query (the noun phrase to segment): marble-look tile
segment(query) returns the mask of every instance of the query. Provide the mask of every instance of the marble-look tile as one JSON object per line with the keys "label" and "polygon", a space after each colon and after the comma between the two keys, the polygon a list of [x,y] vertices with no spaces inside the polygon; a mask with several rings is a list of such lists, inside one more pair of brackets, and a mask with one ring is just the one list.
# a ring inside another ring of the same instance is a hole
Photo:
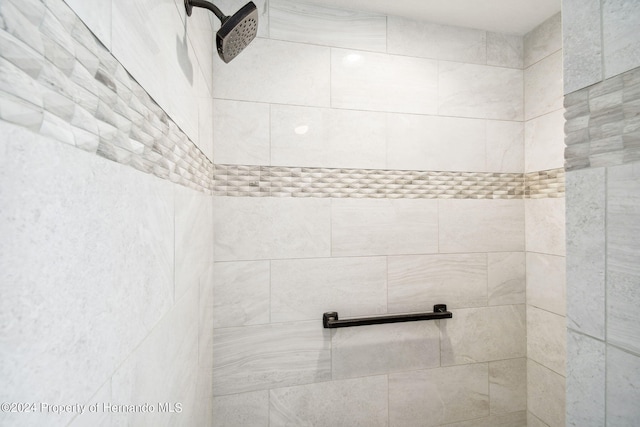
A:
{"label": "marble-look tile", "polygon": [[526,122],[524,127],[525,131],[524,145],[525,147],[525,172],[532,172],[560,168],[564,167],[564,152],[565,148],[564,135],[564,110],[560,109],[535,118]]}
{"label": "marble-look tile", "polygon": [[525,200],[526,234],[526,251],[565,256],[565,198],[548,198],[546,199],[533,199]]}
{"label": "marble-look tile", "polygon": [[389,425],[393,427],[427,427],[473,419],[489,415],[488,365],[483,363],[460,366],[391,374],[389,376]]}
{"label": "marble-look tile", "polygon": [[[2,401],[84,402],[94,394],[171,307],[173,296],[174,201],[172,184],[37,135],[23,128],[0,121],[0,232],[3,237],[0,241],[0,322],[3,326],[2,347],[11,351],[4,353],[0,376]],[[35,425],[53,424],[45,413],[34,418]],[[64,425],[71,419],[61,416],[57,422]]]}
{"label": "marble-look tile", "polygon": [[331,256],[395,255],[393,254],[434,253],[438,252],[438,202],[434,200],[373,200],[333,199],[331,205]]}
{"label": "marble-look tile", "polygon": [[216,262],[214,266],[213,281],[214,281],[213,320],[212,327],[216,328],[262,324],[270,323],[270,261],[239,261],[237,262]]}
{"label": "marble-look tile", "polygon": [[292,258],[326,257],[330,255],[331,221],[330,200],[321,199],[217,197],[214,200],[214,248],[216,261]]}
{"label": "marble-look tile", "polygon": [[449,255],[435,254],[433,255],[418,255],[396,256],[388,257],[388,306],[389,312],[405,312],[432,311],[433,304],[448,304],[448,309],[487,306],[487,254],[453,254]]}
{"label": "marble-look tile", "polygon": [[552,312],[561,316],[565,316],[566,312],[566,264],[565,257],[560,256],[528,252],[526,256],[527,261],[526,268],[526,290],[527,304]]}
{"label": "marble-look tile", "polygon": [[543,422],[549,427],[560,427],[565,426],[565,378],[530,359],[527,360],[527,378],[528,410],[536,417]]}
{"label": "marble-look tile", "polygon": [[582,170],[566,172],[566,270],[567,325],[572,329],[604,340],[605,322],[605,282],[606,242],[605,216],[606,210],[606,168],[592,168]]}
{"label": "marble-look tile", "polygon": [[563,43],[564,93],[567,94],[601,81],[603,72],[602,67],[602,37],[601,14],[601,0],[563,0],[562,11]]}
{"label": "marble-look tile", "polygon": [[524,75],[524,120],[530,120],[553,111],[559,110],[563,108],[563,83],[562,52],[559,51],[533,65],[525,70]]}
{"label": "marble-look tile", "polygon": [[524,250],[524,220],[522,200],[439,200],[439,232],[440,252],[491,252],[520,251]]}
{"label": "marble-look tile", "polygon": [[[212,96],[208,94],[202,94],[197,98],[198,104],[198,110],[199,118],[198,122],[199,128],[198,139],[196,144],[202,153],[213,163],[214,159],[214,143],[215,139],[214,134],[214,109]],[[199,81],[205,81],[201,71]],[[201,88],[205,86],[201,83],[197,86]]]}
{"label": "marble-look tile", "polygon": [[[216,50],[215,40],[216,36],[213,30],[213,25],[211,21],[211,13],[203,8],[194,8],[191,17],[187,17],[184,3],[178,0],[174,0],[178,9],[179,14],[184,22],[184,31],[181,38],[182,44],[186,44],[188,40],[192,47],[197,61],[192,61],[195,70],[196,66],[201,72],[204,78],[205,86],[207,90],[201,92],[210,98],[213,90],[213,60]],[[185,67],[186,62],[182,62],[183,69],[189,69]],[[186,31],[186,38],[184,33]]]}
{"label": "marble-look tile", "polygon": [[526,278],[526,260],[524,252],[497,252],[495,253],[488,253],[488,303],[490,306],[515,304],[525,304]]}
{"label": "marble-look tile", "polygon": [[517,70],[490,66],[439,61],[438,114],[443,115],[504,120],[522,120],[523,114],[523,96],[522,92],[523,76],[521,71]]}
{"label": "marble-look tile", "polygon": [[527,357],[550,369],[563,376],[565,375],[566,348],[566,333],[565,318],[556,314],[527,305]]}
{"label": "marble-look tile", "polygon": [[[146,403],[164,402],[179,403],[186,408],[193,407],[185,400],[185,396],[193,383],[197,380],[198,368],[198,288],[194,287],[187,292],[163,318],[150,334],[126,361],[112,376],[112,394],[110,403],[139,405]],[[159,411],[151,412],[116,413],[112,414],[114,425],[143,425],[166,426],[176,425],[179,420],[190,415],[185,412],[164,413]]]}
{"label": "marble-look tile", "polygon": [[487,35],[487,65],[491,65],[510,68],[523,69],[524,51],[524,40],[522,36],[516,35],[488,32]]}
{"label": "marble-look tile", "polygon": [[335,108],[356,109],[374,111],[426,114],[437,114],[438,78],[438,64],[436,60],[339,49],[331,49],[331,106]]}
{"label": "marble-look tile", "polygon": [[188,289],[199,284],[207,274],[213,261],[213,203],[212,196],[180,186],[175,186],[175,265],[174,269],[175,285],[175,300],[179,299]]}
{"label": "marble-look tile", "polygon": [[559,13],[551,17],[528,33],[524,37],[524,67],[527,68],[548,56],[562,49],[562,25],[561,14]]}
{"label": "marble-look tile", "polygon": [[223,63],[221,59],[214,57],[214,67],[213,92],[214,98],[312,106],[330,106],[330,48],[312,45],[257,38],[229,64]]}
{"label": "marble-look tile", "polygon": [[573,427],[597,427],[605,425],[605,346],[603,342],[567,329],[567,338],[566,417],[566,425]]}
{"label": "marble-look tile", "polygon": [[[206,85],[200,87],[198,73],[199,64],[194,50],[185,33],[185,25],[173,0],[143,0],[136,2],[134,8],[127,0],[112,0],[112,54],[193,141],[198,141],[199,133],[198,97],[207,90]],[[151,63],[155,72],[148,72]]]}
{"label": "marble-look tile", "polygon": [[638,284],[640,277],[640,265],[637,260],[640,252],[640,175],[640,162],[609,168],[607,178],[607,212],[606,216],[607,232],[607,321],[607,338],[608,342],[640,354],[640,314],[637,309],[640,304],[640,288]]}
{"label": "marble-look tile", "polygon": [[386,168],[386,125],[384,113],[342,110],[335,109],[272,105],[271,110],[271,164],[281,166],[303,166],[333,168],[351,168],[382,169]]}
{"label": "marble-look tile", "polygon": [[616,0],[604,0],[602,4],[603,47],[604,57],[604,79],[608,78],[640,66],[640,36],[637,29],[640,18],[640,4],[634,1]]}
{"label": "marble-look tile", "polygon": [[[212,381],[213,339],[214,317],[214,264],[210,263],[206,276],[201,280],[199,288],[199,318],[198,322],[199,336],[198,340],[199,354],[198,362],[200,371],[204,371],[209,380]],[[198,387],[205,387],[201,383]]]}
{"label": "marble-look tile", "polygon": [[527,363],[526,358],[513,359],[493,362],[489,362],[489,378],[490,412],[493,414],[504,414],[522,411],[526,411],[527,403]]}
{"label": "marble-look tile", "polygon": [[111,379],[110,379],[85,403],[83,403],[86,407],[84,412],[75,417],[68,427],[110,427],[112,424],[112,415],[110,412],[101,410],[93,412],[89,410],[89,405],[99,405],[98,408],[102,409],[102,403],[111,401]]}
{"label": "marble-look tile", "polygon": [[387,20],[388,53],[395,54],[469,63],[486,64],[487,58],[487,47],[486,32],[481,30],[428,23],[390,15]]}
{"label": "marble-look tile", "polygon": [[550,427],[545,423],[543,422],[537,417],[530,412],[527,412],[527,422],[526,426],[529,427]]}
{"label": "marble-look tile", "polygon": [[213,100],[213,129],[214,159],[216,164],[270,165],[270,109],[269,104],[244,102],[218,99]]}
{"label": "marble-look tile", "polygon": [[606,367],[606,388],[607,392],[606,401],[606,425],[630,427],[636,425],[640,415],[640,407],[637,402],[640,401],[640,390],[637,385],[640,384],[640,357],[636,355],[625,352],[613,346],[607,346],[606,352],[607,356]]}
{"label": "marble-look tile", "polygon": [[331,380],[331,365],[330,332],[322,328],[320,318],[318,321],[276,324],[219,329],[214,330],[214,364],[213,368],[214,394],[216,396],[326,381]]}
{"label": "marble-look tile", "polygon": [[391,169],[410,170],[463,171],[485,171],[485,120],[401,114],[387,114],[387,167]]}
{"label": "marble-look tile", "polygon": [[527,427],[527,413],[524,411],[519,411],[514,413],[491,415],[488,417],[465,421],[457,423],[447,424],[446,427]]}
{"label": "marble-look tile", "polygon": [[111,14],[112,0],[94,0],[90,1],[84,0],[64,0],[69,6],[107,49],[111,49]]}
{"label": "marble-look tile", "polygon": [[436,322],[407,322],[390,324],[366,326],[355,328],[340,328],[335,330],[332,339],[332,379],[352,378],[395,372],[401,372],[436,367],[440,365],[439,329]]}
{"label": "marble-look tile", "polygon": [[307,385],[276,389],[270,391],[270,411],[269,422],[270,427],[293,426],[336,426],[383,427],[387,425],[388,413],[388,387],[386,375],[366,378],[327,382]]}
{"label": "marble-look tile", "polygon": [[236,427],[240,426],[263,427],[269,427],[269,390],[260,391],[237,394],[225,396],[218,396],[213,398],[213,426],[218,427]]}
{"label": "marble-look tile", "polygon": [[385,257],[356,257],[350,258],[307,259],[301,260],[275,260],[271,262],[271,322],[284,322],[300,320],[319,320],[324,312],[337,311],[341,317],[368,316],[386,313],[387,307],[387,266]]}
{"label": "marble-look tile", "polygon": [[486,171],[491,172],[514,173],[521,173],[524,169],[524,125],[522,122],[510,121],[502,121],[488,120],[486,123]]}
{"label": "marble-look tile", "polygon": [[386,17],[382,15],[363,12],[358,12],[290,0],[270,0],[269,5],[269,38],[312,44],[372,51],[386,52]]}
{"label": "marble-look tile", "polygon": [[525,309],[523,305],[512,305],[483,308],[460,309],[453,311],[453,318],[440,321],[441,337],[442,365],[457,365],[524,357],[526,353],[526,330]]}

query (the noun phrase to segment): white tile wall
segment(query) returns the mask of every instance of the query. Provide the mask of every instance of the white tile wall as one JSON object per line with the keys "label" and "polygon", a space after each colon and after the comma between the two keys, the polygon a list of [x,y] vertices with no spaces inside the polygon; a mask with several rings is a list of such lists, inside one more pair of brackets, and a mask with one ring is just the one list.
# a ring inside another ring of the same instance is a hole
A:
{"label": "white tile wall", "polygon": [[530,172],[560,168],[564,167],[564,111],[560,109],[529,120],[525,124],[525,172]]}
{"label": "white tile wall", "polygon": [[270,108],[268,104],[215,99],[213,103],[213,138],[215,163],[220,164],[270,165]]}
{"label": "white tile wall", "polygon": [[565,252],[565,199],[537,199],[525,200],[526,232],[526,247],[527,251],[543,253],[555,255],[564,256]]}
{"label": "white tile wall", "polygon": [[526,257],[527,261],[526,269],[527,283],[527,288],[526,292],[528,304],[565,317],[566,311],[566,262],[564,256],[551,255],[532,252],[528,252]]}
{"label": "white tile wall", "polygon": [[640,357],[636,354],[628,353],[612,346],[607,346],[606,377],[607,388],[606,405],[606,416],[607,424],[626,426],[630,426],[637,422],[640,415],[640,409],[636,403],[640,397],[640,393],[637,386],[640,382]]}
{"label": "white tile wall", "polygon": [[527,371],[525,358],[518,358],[492,362],[489,363],[490,410],[492,414],[506,414],[521,411],[525,411],[527,406],[527,382],[526,377]]}
{"label": "white tile wall", "polygon": [[488,258],[487,262],[488,274],[488,301],[490,306],[495,305],[521,304],[525,304],[526,280],[525,272],[526,270],[526,262],[525,253],[521,252],[497,252],[487,254]]}
{"label": "white tile wall", "polygon": [[563,30],[563,42],[564,93],[567,94],[579,89],[601,81],[603,73],[602,50],[601,0],[563,0],[562,26]]}
{"label": "white tile wall", "polygon": [[550,369],[564,377],[565,373],[566,347],[566,329],[564,316],[562,316],[528,305],[526,314],[527,318],[527,357],[545,367]]}
{"label": "white tile wall", "polygon": [[561,109],[563,105],[562,54],[561,50],[543,59],[526,69],[524,73],[524,112],[525,120],[529,120],[547,113]]}
{"label": "white tile wall", "polygon": [[433,114],[437,113],[438,85],[438,64],[435,60],[340,49],[331,49],[331,107],[338,108],[422,114]]}
{"label": "white tile wall", "polygon": [[640,37],[637,31],[637,24],[640,17],[640,5],[634,2],[619,0],[607,0],[602,3],[603,48],[604,56],[604,78],[608,78],[637,67],[640,63]]}
{"label": "white tile wall", "polygon": [[[551,427],[561,427],[565,425],[565,378],[532,360],[529,358],[527,366],[527,376],[528,386],[527,390],[528,398],[528,410],[534,414],[538,419],[545,423],[539,425]],[[535,421],[532,425],[536,425]]]}
{"label": "white tile wall", "polygon": [[524,67],[527,68],[552,54],[562,49],[562,25],[561,14],[558,13],[545,21],[524,36]]}
{"label": "white tile wall", "polygon": [[111,49],[111,22],[112,0],[97,0],[89,2],[85,0],[64,0],[91,30],[107,49]]}

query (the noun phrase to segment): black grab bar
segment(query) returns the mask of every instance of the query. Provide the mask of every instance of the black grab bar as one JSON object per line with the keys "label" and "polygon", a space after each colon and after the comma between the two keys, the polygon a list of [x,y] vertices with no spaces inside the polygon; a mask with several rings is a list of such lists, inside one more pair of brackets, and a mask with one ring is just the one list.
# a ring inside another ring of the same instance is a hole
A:
{"label": "black grab bar", "polygon": [[433,312],[429,313],[417,313],[403,314],[387,315],[374,317],[352,318],[339,320],[338,312],[327,312],[323,314],[323,324],[324,328],[336,328],[358,326],[378,324],[392,323],[416,321],[445,319],[453,316],[451,312],[447,311],[447,306],[444,304],[438,304],[433,306]]}

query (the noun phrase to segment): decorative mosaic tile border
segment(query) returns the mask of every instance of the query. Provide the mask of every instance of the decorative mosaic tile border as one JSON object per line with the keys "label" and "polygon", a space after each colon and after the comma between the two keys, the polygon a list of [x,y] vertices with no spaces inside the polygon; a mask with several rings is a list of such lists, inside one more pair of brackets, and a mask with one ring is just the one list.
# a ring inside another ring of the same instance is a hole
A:
{"label": "decorative mosaic tile border", "polygon": [[214,195],[223,196],[252,197],[322,197],[345,198],[400,198],[455,199],[512,199],[564,197],[564,170],[560,169],[526,174],[516,173],[450,172],[313,168],[230,165],[215,165],[214,174]]}
{"label": "decorative mosaic tile border", "polygon": [[4,0],[0,11],[0,118],[84,150],[185,186],[209,193],[212,189],[213,164],[167,115],[100,42],[63,1],[28,1]]}
{"label": "decorative mosaic tile border", "polygon": [[637,68],[565,96],[564,103],[566,109],[565,140],[567,146],[565,150],[566,167],[567,171],[593,167],[611,166],[640,161],[640,68]]}

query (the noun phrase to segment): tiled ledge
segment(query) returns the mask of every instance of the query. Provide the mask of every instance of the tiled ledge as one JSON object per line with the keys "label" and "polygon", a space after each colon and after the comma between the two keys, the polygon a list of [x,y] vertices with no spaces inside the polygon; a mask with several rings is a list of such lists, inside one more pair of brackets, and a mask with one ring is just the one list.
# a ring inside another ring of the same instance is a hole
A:
{"label": "tiled ledge", "polygon": [[564,170],[560,169],[524,174],[518,173],[463,172],[408,171],[396,170],[340,169],[236,165],[215,165],[214,174],[214,195],[244,197],[318,197],[349,198],[416,198],[439,199],[503,199],[548,198],[564,197]]}
{"label": "tiled ledge", "polygon": [[566,125],[565,123],[566,144],[565,155],[567,171],[594,167],[613,166],[640,161],[640,67],[608,79],[602,82],[566,95],[564,100]]}

